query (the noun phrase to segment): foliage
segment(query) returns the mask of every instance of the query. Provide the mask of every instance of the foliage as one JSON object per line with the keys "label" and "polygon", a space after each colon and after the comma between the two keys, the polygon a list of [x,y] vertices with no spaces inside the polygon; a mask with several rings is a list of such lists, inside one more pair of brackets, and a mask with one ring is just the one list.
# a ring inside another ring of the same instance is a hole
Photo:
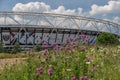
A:
{"label": "foliage", "polygon": [[35,45],[33,48],[34,51],[40,51],[44,49],[39,45]]}
{"label": "foliage", "polygon": [[0,52],[1,54],[4,50],[3,45],[0,41]]}
{"label": "foliage", "polygon": [[19,43],[15,43],[15,44],[13,48],[12,53],[15,54],[21,51]]}
{"label": "foliage", "polygon": [[3,43],[0,42],[0,53],[9,53],[8,49],[7,49],[3,47]]}
{"label": "foliage", "polygon": [[[119,65],[120,61],[120,46],[116,46],[112,47],[108,46],[81,46],[83,45],[79,46],[67,45],[65,46],[61,46],[58,51],[57,49],[58,54],[56,54],[56,49],[52,50],[45,50],[40,52],[36,52],[37,54],[37,55],[31,51],[30,54],[27,56],[25,61],[15,65],[15,64],[10,66],[8,65],[5,66],[3,70],[1,70],[0,74],[0,80],[120,80],[120,63]],[[32,52],[32,55],[29,55],[31,54]]]}
{"label": "foliage", "polygon": [[103,32],[103,33],[100,34],[97,39],[97,44],[118,44],[119,42],[118,38],[116,37],[112,34]]}

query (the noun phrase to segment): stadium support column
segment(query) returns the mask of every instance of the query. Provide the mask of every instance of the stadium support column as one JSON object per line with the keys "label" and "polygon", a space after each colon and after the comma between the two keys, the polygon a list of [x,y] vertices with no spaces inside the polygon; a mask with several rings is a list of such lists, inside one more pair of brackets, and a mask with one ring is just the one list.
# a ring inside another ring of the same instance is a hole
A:
{"label": "stadium support column", "polygon": [[[42,28],[42,35],[41,39],[42,41],[43,37],[44,28]],[[42,43],[41,44],[42,46]]]}
{"label": "stadium support column", "polygon": [[1,30],[1,43],[3,43],[2,34],[2,27]]}
{"label": "stadium support column", "polygon": [[26,27],[25,31],[26,29],[25,33],[26,37],[26,41],[25,45],[27,46],[27,37],[28,39],[27,33],[28,31]]}
{"label": "stadium support column", "polygon": [[36,29],[34,27],[34,36],[33,45],[35,45],[35,37]]}
{"label": "stadium support column", "polygon": [[62,44],[63,42],[64,36],[65,30],[66,29],[64,29],[62,37]]}
{"label": "stadium support column", "polygon": [[50,35],[52,31],[51,28],[49,32],[48,44],[49,45],[50,45],[49,40],[50,42]]}
{"label": "stadium support column", "polygon": [[71,33],[71,29],[70,28],[69,36],[70,38]]}
{"label": "stadium support column", "polygon": [[57,44],[56,40],[57,41],[58,30],[56,28],[56,34],[55,41]]}
{"label": "stadium support column", "polygon": [[18,44],[19,42],[19,31],[20,29],[18,27]]}
{"label": "stadium support column", "polygon": [[10,39],[10,46],[11,44],[11,29],[9,29],[9,33]]}

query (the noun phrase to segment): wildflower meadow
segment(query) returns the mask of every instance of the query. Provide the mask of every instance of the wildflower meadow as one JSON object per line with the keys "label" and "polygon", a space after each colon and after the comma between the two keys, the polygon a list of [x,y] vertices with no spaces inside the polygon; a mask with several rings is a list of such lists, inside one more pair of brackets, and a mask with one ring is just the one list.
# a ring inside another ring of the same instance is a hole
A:
{"label": "wildflower meadow", "polygon": [[[0,80],[120,80],[120,46],[118,45],[109,45],[111,44],[105,45],[96,45],[98,44],[89,45],[85,43],[79,43],[76,40],[71,42],[71,39],[69,38],[66,39],[67,43],[68,44],[61,45],[57,45],[57,43],[53,42],[51,46],[53,47],[49,48],[48,49],[48,44],[45,44],[43,50],[38,44],[34,51],[34,48],[27,51],[22,52],[18,54],[11,54],[3,53],[5,54],[0,54],[1,58],[0,56],[1,59],[10,58],[17,58],[15,63],[11,64],[12,65],[6,64],[3,65],[5,66],[0,67]],[[19,59],[20,57],[19,64],[17,59]],[[16,49],[18,50],[15,46]]]}
{"label": "wildflower meadow", "polygon": [[[55,43],[53,44],[54,48],[52,49],[46,48],[42,51],[36,52],[31,49],[28,52],[24,53],[26,56],[25,55],[25,60],[22,61],[18,64],[14,64],[10,66],[9,66],[6,64],[3,69],[0,69],[0,80],[120,80],[120,57],[120,47],[118,46],[100,46],[94,45],[90,46],[86,45],[81,45],[77,44],[74,42],[70,43],[72,44],[67,44],[63,46],[57,46]],[[23,53],[21,53],[22,54],[23,56]]]}

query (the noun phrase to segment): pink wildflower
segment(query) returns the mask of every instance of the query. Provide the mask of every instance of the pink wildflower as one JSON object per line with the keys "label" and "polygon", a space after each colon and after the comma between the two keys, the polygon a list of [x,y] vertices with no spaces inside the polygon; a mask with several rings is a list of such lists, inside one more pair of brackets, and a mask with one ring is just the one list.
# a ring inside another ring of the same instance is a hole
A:
{"label": "pink wildflower", "polygon": [[83,76],[82,75],[81,80],[88,80],[88,77],[87,76]]}
{"label": "pink wildflower", "polygon": [[40,77],[38,76],[43,73],[43,67],[40,67],[37,72],[36,75],[36,77]]}
{"label": "pink wildflower", "polygon": [[71,41],[71,37],[67,37],[66,40],[66,42],[70,42]]}
{"label": "pink wildflower", "polygon": [[50,67],[47,71],[48,75],[50,75],[50,77],[53,73],[53,69],[51,68]]}
{"label": "pink wildflower", "polygon": [[44,43],[45,41],[45,39],[43,39],[42,38],[41,43]]}
{"label": "pink wildflower", "polygon": [[52,42],[52,46],[55,47],[56,46],[56,42]]}
{"label": "pink wildflower", "polygon": [[72,80],[78,80],[75,76],[70,79]]}

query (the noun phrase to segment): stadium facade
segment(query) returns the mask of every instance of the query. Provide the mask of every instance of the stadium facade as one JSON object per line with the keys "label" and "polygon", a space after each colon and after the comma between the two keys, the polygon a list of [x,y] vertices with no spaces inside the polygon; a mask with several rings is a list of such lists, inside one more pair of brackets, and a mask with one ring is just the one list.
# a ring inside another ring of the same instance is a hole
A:
{"label": "stadium facade", "polygon": [[81,16],[65,15],[61,14],[43,13],[25,12],[0,12],[0,39],[2,43],[3,43],[5,47],[13,47],[14,44],[18,42],[20,45],[21,46],[28,47],[32,47],[35,45],[43,45],[47,44],[50,45],[54,42],[55,42],[60,45],[66,43],[66,40],[69,36],[70,40],[71,41],[75,41],[76,39],[80,42],[85,42],[90,44],[94,44],[96,41],[98,35],[103,32],[107,32],[113,34],[117,37],[120,37],[120,26],[119,24],[108,21],[98,19],[90,18],[85,17]]}

